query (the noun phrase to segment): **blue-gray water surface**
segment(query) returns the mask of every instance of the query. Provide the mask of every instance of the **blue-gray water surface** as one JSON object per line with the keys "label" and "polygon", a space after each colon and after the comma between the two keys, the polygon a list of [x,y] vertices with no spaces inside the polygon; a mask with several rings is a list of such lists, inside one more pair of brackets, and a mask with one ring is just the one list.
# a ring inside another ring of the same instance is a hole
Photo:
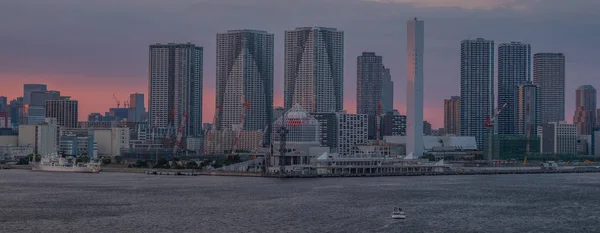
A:
{"label": "blue-gray water surface", "polygon": [[[86,174],[50,173],[3,169],[0,173],[0,232],[243,232],[600,232],[600,174],[564,174],[404,177],[294,179],[283,179],[240,177],[184,177],[113,173]],[[394,220],[389,217],[394,206],[402,206],[407,214],[407,220]]]}

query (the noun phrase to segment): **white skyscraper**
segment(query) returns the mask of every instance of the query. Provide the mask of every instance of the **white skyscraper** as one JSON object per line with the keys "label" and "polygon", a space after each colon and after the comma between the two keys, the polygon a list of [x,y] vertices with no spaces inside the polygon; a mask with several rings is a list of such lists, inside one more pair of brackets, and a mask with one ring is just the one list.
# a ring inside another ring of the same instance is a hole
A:
{"label": "white skyscraper", "polygon": [[296,103],[309,112],[336,112],[343,109],[343,67],[344,33],[334,28],[314,27],[303,27],[285,32],[285,93],[284,104],[285,109],[289,109]]}
{"label": "white skyscraper", "polygon": [[424,83],[423,64],[424,58],[424,22],[415,18],[407,22],[407,102],[406,106],[407,122],[407,130],[406,153],[407,155],[411,154],[415,157],[419,157],[423,155],[424,146],[423,141],[423,109],[424,105],[423,96]]}
{"label": "white skyscraper", "polygon": [[151,126],[155,126],[159,130],[169,127],[179,128],[181,124],[181,119],[187,119],[183,134],[186,137],[199,137],[202,133],[202,101],[203,79],[203,48],[190,43],[182,44],[170,44],[160,44],[150,45],[149,51],[150,55],[149,62],[148,121]]}

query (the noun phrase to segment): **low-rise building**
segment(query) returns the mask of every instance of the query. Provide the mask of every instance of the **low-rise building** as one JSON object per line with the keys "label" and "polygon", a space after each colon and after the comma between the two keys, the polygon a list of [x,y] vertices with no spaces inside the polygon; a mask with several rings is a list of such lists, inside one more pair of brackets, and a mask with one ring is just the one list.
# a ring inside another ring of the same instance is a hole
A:
{"label": "low-rise building", "polygon": [[550,122],[539,127],[538,128],[538,135],[541,139],[540,143],[541,143],[540,147],[543,153],[564,154],[577,154],[577,137],[578,139],[577,126],[574,124],[569,124],[565,121],[558,122]]}
{"label": "low-rise building", "polygon": [[97,159],[97,142],[95,142],[93,132],[89,132],[88,136],[78,136],[73,134],[69,135],[64,135],[60,137],[60,150],[59,150],[62,154],[71,156],[75,156],[75,157],[84,155],[88,156],[92,159]]}
{"label": "low-rise building", "polygon": [[46,118],[44,123],[36,125],[19,125],[19,135],[16,143],[20,146],[33,147],[34,149],[34,153],[42,155],[54,153],[58,150],[59,134],[59,127],[55,118]]}
{"label": "low-rise building", "polygon": [[[233,147],[238,131],[230,130],[212,130],[208,131],[208,135],[204,139],[204,154],[215,154],[230,153]],[[245,151],[249,152],[254,150],[260,146],[264,135],[262,130],[256,131],[252,131],[242,130],[239,135],[236,147],[236,151]]]}
{"label": "low-rise building", "polygon": [[122,148],[129,148],[130,144],[130,132],[129,128],[115,128],[117,127],[109,129],[94,129],[93,132],[94,139],[97,143],[98,156],[120,156]]}
{"label": "low-rise building", "polygon": [[8,146],[0,146],[0,161],[15,161],[21,158],[25,158],[26,156],[30,154],[34,154],[34,147],[30,146],[21,146],[12,145]]}

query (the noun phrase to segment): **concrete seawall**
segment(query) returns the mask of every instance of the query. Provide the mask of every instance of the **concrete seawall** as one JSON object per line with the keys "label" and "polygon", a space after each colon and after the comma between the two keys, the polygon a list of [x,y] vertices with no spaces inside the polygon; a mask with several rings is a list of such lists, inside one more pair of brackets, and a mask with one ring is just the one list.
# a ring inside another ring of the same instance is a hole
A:
{"label": "concrete seawall", "polygon": [[187,176],[232,176],[255,177],[282,178],[316,178],[339,177],[370,177],[393,176],[428,176],[451,175],[491,175],[514,174],[547,174],[570,173],[596,173],[600,172],[600,169],[596,170],[575,169],[565,170],[546,170],[539,169],[535,170],[489,170],[467,171],[462,172],[458,171],[439,172],[419,173],[391,173],[369,174],[274,174],[234,172],[210,171],[188,172],[183,171],[161,170],[149,170],[144,173],[148,175],[164,175]]}

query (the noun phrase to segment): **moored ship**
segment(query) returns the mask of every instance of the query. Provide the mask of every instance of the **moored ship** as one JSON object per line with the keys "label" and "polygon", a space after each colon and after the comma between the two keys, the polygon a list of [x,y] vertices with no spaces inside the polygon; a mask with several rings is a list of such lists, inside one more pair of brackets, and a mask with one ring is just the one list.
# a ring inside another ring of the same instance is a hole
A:
{"label": "moored ship", "polygon": [[90,162],[84,163],[70,162],[66,159],[55,154],[47,155],[42,157],[40,162],[30,162],[31,167],[33,171],[63,172],[91,173],[98,173],[100,170],[101,162]]}

